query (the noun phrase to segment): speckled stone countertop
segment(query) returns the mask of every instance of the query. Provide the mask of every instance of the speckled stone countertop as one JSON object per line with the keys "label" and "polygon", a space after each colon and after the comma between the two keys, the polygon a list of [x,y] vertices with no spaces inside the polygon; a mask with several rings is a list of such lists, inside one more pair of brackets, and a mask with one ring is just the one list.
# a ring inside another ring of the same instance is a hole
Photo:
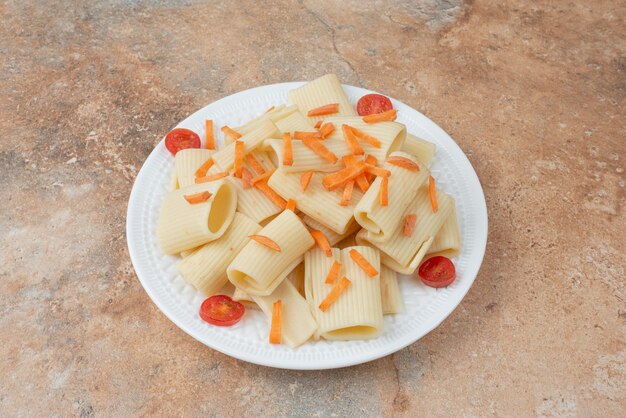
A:
{"label": "speckled stone countertop", "polygon": [[[244,2],[156,1],[8,1],[0,4],[0,234],[0,416],[119,416],[138,415],[227,416],[247,413],[258,416],[616,416],[626,411],[625,166],[626,152],[626,5],[616,0],[568,0],[511,1],[481,0]],[[384,92],[420,110],[450,133],[470,158],[484,186],[490,218],[489,242],[481,272],[466,298],[443,324],[420,341],[391,356],[352,368],[313,372],[275,370],[238,361],[201,345],[171,323],[151,302],[133,272],[125,241],[126,206],[133,180],[150,151],[171,127],[198,108],[231,93],[263,84],[315,78],[332,71],[346,83]]]}

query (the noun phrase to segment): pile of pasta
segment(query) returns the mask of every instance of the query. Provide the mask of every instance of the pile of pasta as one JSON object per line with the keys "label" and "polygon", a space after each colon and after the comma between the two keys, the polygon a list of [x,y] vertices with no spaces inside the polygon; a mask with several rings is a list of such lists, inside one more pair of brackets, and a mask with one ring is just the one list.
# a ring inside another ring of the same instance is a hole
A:
{"label": "pile of pasta", "polygon": [[383,315],[401,313],[403,305],[397,274],[413,274],[425,256],[437,254],[456,255],[460,247],[454,199],[438,189],[428,167],[435,152],[434,144],[408,134],[405,125],[395,122],[395,110],[379,115],[360,117],[350,103],[337,77],[331,73],[289,92],[289,104],[276,106],[240,127],[222,127],[223,145],[217,147],[213,121],[208,121],[203,148],[183,149],[176,154],[171,191],[164,197],[157,228],[158,242],[164,254],[182,256],[176,267],[183,278],[207,296],[224,293],[252,308],[260,308],[271,321],[274,303],[281,300],[281,342],[295,348],[310,339],[347,340],[376,338],[383,330]]}

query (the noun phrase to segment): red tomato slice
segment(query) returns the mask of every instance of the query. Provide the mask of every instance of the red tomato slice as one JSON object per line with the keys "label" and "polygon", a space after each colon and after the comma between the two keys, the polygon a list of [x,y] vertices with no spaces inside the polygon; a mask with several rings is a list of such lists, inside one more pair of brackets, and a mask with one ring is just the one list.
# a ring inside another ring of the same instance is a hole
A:
{"label": "red tomato slice", "polygon": [[451,260],[443,256],[436,256],[424,261],[419,268],[418,273],[422,281],[427,285],[431,287],[438,288],[445,287],[451,284],[456,279],[455,267]]}
{"label": "red tomato slice", "polygon": [[166,136],[165,141],[165,145],[168,150],[174,155],[179,151],[183,149],[192,148],[201,148],[201,141],[199,136],[194,132],[188,129],[182,128],[176,128],[169,132]]}
{"label": "red tomato slice", "polygon": [[393,106],[389,98],[379,94],[367,94],[360,98],[357,104],[357,112],[360,116],[364,116],[372,114],[376,114],[381,113],[385,111],[391,110]]}
{"label": "red tomato slice", "polygon": [[201,305],[199,313],[201,318],[208,323],[219,326],[230,326],[238,323],[245,312],[245,308],[241,303],[234,301],[229,297],[225,295],[217,295],[207,298]]}

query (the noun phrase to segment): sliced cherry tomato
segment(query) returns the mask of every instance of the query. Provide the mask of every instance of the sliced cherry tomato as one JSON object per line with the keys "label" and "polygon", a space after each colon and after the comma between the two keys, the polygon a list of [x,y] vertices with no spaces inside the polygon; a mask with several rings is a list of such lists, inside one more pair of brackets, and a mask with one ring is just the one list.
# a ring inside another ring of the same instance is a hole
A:
{"label": "sliced cherry tomato", "polygon": [[168,150],[174,155],[179,151],[183,149],[192,148],[201,148],[201,141],[199,136],[194,132],[188,129],[182,128],[176,128],[169,132],[166,136],[165,141],[165,145]]}
{"label": "sliced cherry tomato", "polygon": [[245,312],[245,308],[241,303],[234,301],[229,297],[225,295],[217,295],[207,298],[201,305],[199,313],[201,318],[208,323],[219,326],[230,326],[238,323]]}
{"label": "sliced cherry tomato", "polygon": [[391,110],[393,106],[389,98],[385,96],[378,94],[367,94],[360,98],[357,104],[357,112],[360,116],[364,116],[372,114],[376,114],[381,113],[385,111]]}
{"label": "sliced cherry tomato", "polygon": [[423,282],[430,287],[438,288],[445,287],[451,284],[456,279],[455,267],[451,260],[443,256],[435,256],[425,261],[419,268],[418,274]]}

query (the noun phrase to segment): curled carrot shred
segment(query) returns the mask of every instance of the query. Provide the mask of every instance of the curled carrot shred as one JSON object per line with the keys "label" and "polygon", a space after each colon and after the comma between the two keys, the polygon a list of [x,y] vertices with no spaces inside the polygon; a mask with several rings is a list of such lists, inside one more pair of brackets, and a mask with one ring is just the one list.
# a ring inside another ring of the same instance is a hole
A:
{"label": "curled carrot shred", "polygon": [[357,141],[355,136],[352,130],[349,125],[342,125],[342,129],[343,135],[348,147],[352,153],[352,154],[357,155],[363,155],[364,151]]}
{"label": "curled carrot shred", "polygon": [[435,179],[431,176],[429,176],[429,192],[431,204],[431,207],[433,212],[437,212],[438,210],[438,203],[436,195]]}
{"label": "curled carrot shred", "polygon": [[218,180],[228,176],[230,174],[227,172],[220,172],[215,174],[203,177],[195,178],[194,182],[196,183],[194,184],[199,184]]}
{"label": "curled carrot shred", "polygon": [[276,170],[275,169],[256,177],[251,180],[251,183],[253,186],[260,182],[264,182],[272,176]]}
{"label": "curled carrot shred", "polygon": [[234,176],[240,178],[243,166],[244,157],[245,149],[245,145],[243,141],[236,140],[235,143],[235,147],[234,166],[233,164],[234,172]]}
{"label": "curled carrot shred", "polygon": [[293,164],[293,155],[292,138],[289,132],[285,133],[284,132],[283,138],[284,142],[283,155],[283,165],[288,166],[292,166]]}
{"label": "curled carrot shred", "polygon": [[360,252],[355,249],[351,249],[349,253],[351,258],[354,260],[369,277],[375,277],[379,273]]}
{"label": "curled carrot shred", "polygon": [[211,197],[211,193],[207,191],[206,191],[195,194],[189,195],[184,195],[185,200],[189,203],[192,204],[196,204],[201,203],[206,201]]}
{"label": "curled carrot shred", "polygon": [[207,119],[205,123],[205,145],[207,149],[215,150],[216,149],[213,129],[213,120]]}
{"label": "curled carrot shred", "polygon": [[351,200],[355,182],[355,180],[351,180],[347,182],[346,181],[344,188],[341,201],[340,201],[339,205],[343,206],[347,206],[350,205]]}
{"label": "curled carrot shred", "polygon": [[296,201],[293,199],[289,199],[286,204],[285,208],[286,210],[290,210],[295,213],[296,209]]}
{"label": "curled carrot shred", "polygon": [[318,230],[312,230],[310,233],[318,247],[321,250],[325,253],[327,257],[331,257],[332,253],[330,244],[327,238],[324,233]]}
{"label": "curled carrot shred", "polygon": [[322,134],[319,132],[312,132],[298,131],[294,131],[294,138],[299,140],[308,139],[323,139]]}
{"label": "curled carrot shred", "polygon": [[369,173],[363,173],[361,174],[355,178],[355,181],[360,190],[364,193],[369,189],[370,185],[369,180],[368,182],[366,175]]}
{"label": "curled carrot shred", "polygon": [[282,252],[280,247],[276,242],[269,238],[265,236],[261,235],[250,235],[249,238],[267,247],[268,248],[278,252]]}
{"label": "curled carrot shred", "polygon": [[214,162],[212,158],[209,158],[197,169],[195,173],[195,177],[202,177],[206,176],[208,170],[213,166]]}
{"label": "curled carrot shred", "polygon": [[302,192],[304,193],[308,187],[313,175],[313,171],[307,171],[301,175],[300,182]]}
{"label": "curled carrot shred", "polygon": [[320,121],[317,121],[314,127],[317,129],[319,129],[321,126],[323,122],[323,120],[318,120]]}
{"label": "curled carrot shred", "polygon": [[342,265],[341,263],[335,260],[329,271],[329,272],[325,280],[326,285],[327,284],[333,284],[339,276]]}
{"label": "curled carrot shred", "polygon": [[270,344],[281,344],[282,336],[282,300],[278,300],[273,303],[272,316],[270,328],[269,341]]}
{"label": "curled carrot shred", "polygon": [[231,140],[236,140],[242,137],[243,136],[228,126],[226,125],[222,127],[221,130],[224,134],[231,138]]}
{"label": "curled carrot shred", "polygon": [[284,210],[286,206],[286,201],[279,195],[265,182],[259,182],[254,185],[254,187],[266,195],[275,205]]}
{"label": "curled carrot shred", "polygon": [[401,156],[396,155],[388,157],[386,161],[390,164],[398,166],[406,169],[410,171],[419,171],[419,166],[415,162],[408,158]]}
{"label": "curled carrot shred", "polygon": [[389,178],[387,177],[381,177],[381,181],[379,193],[379,202],[381,206],[388,206],[388,182]]}
{"label": "curled carrot shred", "polygon": [[351,130],[356,137],[371,145],[376,148],[380,148],[381,146],[381,142],[377,139],[366,133],[361,131],[356,128],[352,127],[350,127]]}
{"label": "curled carrot shred", "polygon": [[341,295],[344,291],[352,282],[344,276],[333,288],[319,306],[319,309],[323,312],[327,311],[330,307]]}
{"label": "curled carrot shred", "polygon": [[329,104],[312,109],[308,111],[307,115],[308,117],[319,116],[327,115],[337,113],[339,110],[339,104],[337,103],[332,103],[334,104]]}
{"label": "curled carrot shred", "polygon": [[329,122],[322,126],[320,130],[323,138],[327,138],[327,137],[334,132],[335,128],[334,124],[333,124]]}
{"label": "curled carrot shred", "polygon": [[367,164],[366,163],[366,167],[365,171],[376,176],[383,177],[387,177],[391,176],[391,172],[388,170],[375,166]]}
{"label": "curled carrot shred", "polygon": [[322,144],[322,142],[316,139],[308,138],[302,139],[302,143],[310,149],[321,157],[333,163],[336,163],[338,159],[336,155],[330,151],[327,147]]}
{"label": "curled carrot shred", "polygon": [[413,233],[416,222],[417,219],[415,214],[410,214],[405,217],[404,221],[403,230],[403,235],[406,236],[411,236]]}
{"label": "curled carrot shred", "polygon": [[331,191],[338,187],[342,186],[346,182],[352,180],[365,171],[366,165],[362,162],[358,162],[357,164],[351,165],[332,174],[328,175],[323,178],[322,183],[326,189]]}
{"label": "curled carrot shred", "polygon": [[265,170],[258,160],[252,154],[248,154],[246,158],[248,163],[258,175],[264,174]]}

